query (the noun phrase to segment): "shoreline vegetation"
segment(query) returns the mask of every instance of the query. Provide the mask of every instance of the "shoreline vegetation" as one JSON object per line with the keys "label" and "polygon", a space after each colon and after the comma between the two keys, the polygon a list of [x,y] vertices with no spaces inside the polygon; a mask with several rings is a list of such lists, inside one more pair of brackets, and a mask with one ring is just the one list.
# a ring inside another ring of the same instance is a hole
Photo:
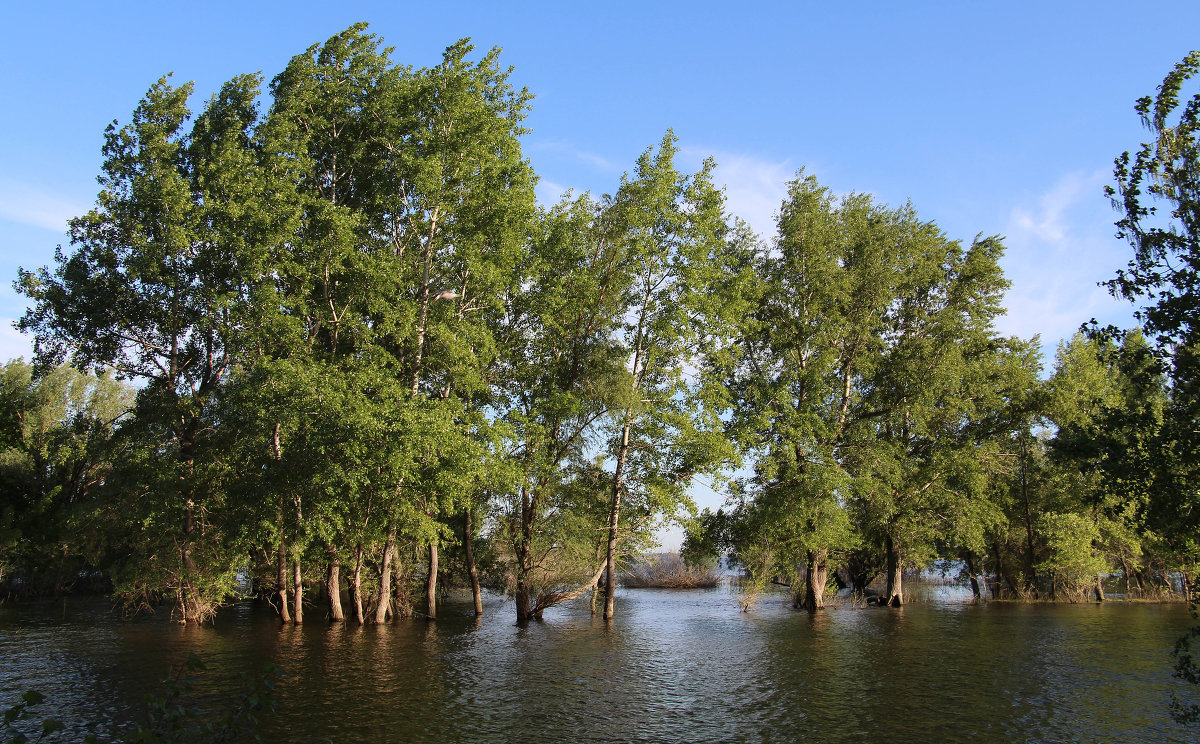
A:
{"label": "shoreline vegetation", "polygon": [[701,566],[689,566],[678,553],[658,553],[647,556],[638,562],[622,575],[621,580],[622,586],[631,589],[653,588],[658,589],[690,589],[713,588],[721,585],[723,577],[713,568]]}
{"label": "shoreline vegetation", "polygon": [[[1142,306],[1139,329],[1083,327],[1044,369],[1038,338],[1003,337],[996,328],[1006,289],[1002,236],[955,240],[909,205],[888,207],[863,194],[835,194],[801,169],[790,183],[770,242],[729,212],[710,159],[690,174],[681,170],[673,131],[643,153],[607,195],[569,195],[550,207],[535,202],[536,175],[520,149],[531,95],[515,85],[496,48],[479,55],[465,38],[447,48],[439,64],[421,69],[396,61],[384,43],[359,23],[294,56],[273,79],[239,74],[197,106],[191,84],[160,78],[123,123],[106,130],[96,207],[70,221],[70,243],[49,267],[20,271],[15,287],[30,303],[18,327],[35,338],[35,359],[10,361],[0,369],[0,592],[50,595],[90,587],[112,592],[131,611],[165,606],[180,623],[202,623],[233,598],[249,593],[271,603],[281,623],[434,621],[448,591],[469,591],[479,615],[485,589],[512,598],[517,626],[541,620],[547,608],[590,595],[592,612],[612,620],[617,586],[709,583],[720,559],[743,567],[745,608],[772,585],[787,584],[797,607],[819,613],[836,587],[899,608],[912,569],[950,560],[978,598],[1104,599],[1119,574],[1128,593],[1192,592],[1200,555],[1200,328],[1196,242],[1200,98],[1179,109],[1179,91],[1200,66],[1192,54],[1138,108],[1155,141],[1117,158],[1110,194],[1135,257],[1108,289]],[[674,521],[687,531],[679,559],[648,559],[656,529]],[[694,513],[692,484],[707,483],[727,497],[723,508]]]}

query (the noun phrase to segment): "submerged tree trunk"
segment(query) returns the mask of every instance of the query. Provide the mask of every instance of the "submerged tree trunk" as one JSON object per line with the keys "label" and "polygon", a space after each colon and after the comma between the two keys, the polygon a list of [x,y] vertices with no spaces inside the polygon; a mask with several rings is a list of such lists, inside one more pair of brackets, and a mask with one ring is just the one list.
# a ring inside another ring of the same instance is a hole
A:
{"label": "submerged tree trunk", "polygon": [[964,549],[962,552],[963,559],[968,573],[973,594],[973,599],[977,602],[982,600],[979,582],[977,576],[973,555],[970,550]]}
{"label": "submerged tree trunk", "polygon": [[301,559],[298,554],[294,557],[293,570],[293,622],[299,624],[303,622],[303,585]]}
{"label": "submerged tree trunk", "polygon": [[351,578],[350,585],[351,600],[354,607],[356,622],[361,625],[365,623],[364,608],[362,593],[361,574],[363,559],[363,547],[361,542],[356,545],[354,570]]}
{"label": "submerged tree trunk", "polygon": [[391,598],[392,592],[391,581],[392,557],[396,534],[394,528],[388,535],[385,544],[380,567],[380,594],[378,603],[376,607],[374,620],[376,624],[382,624],[386,622],[391,609]]}
{"label": "submerged tree trunk", "polygon": [[[605,577],[605,599],[604,620],[611,620],[615,613],[615,596],[617,580],[616,573],[616,557],[619,517],[624,485],[624,470],[628,455],[632,422],[632,412],[626,410],[620,446],[614,472],[608,530]],[[637,357],[635,356],[635,374],[637,367]]]}
{"label": "submerged tree trunk", "polygon": [[437,620],[436,600],[438,565],[438,540],[435,536],[429,543],[428,566],[428,572],[426,580],[426,620]]}
{"label": "submerged tree trunk", "polygon": [[340,562],[335,549],[330,544],[329,549],[329,562],[326,586],[329,601],[331,622],[342,622],[345,618],[341,600]]}
{"label": "submerged tree trunk", "polygon": [[514,592],[514,599],[516,607],[517,622],[516,623],[518,627],[525,627],[533,617],[531,611],[531,598],[529,588],[518,579],[518,582]]}
{"label": "submerged tree trunk", "polygon": [[483,610],[479,578],[474,556],[472,529],[472,516],[470,506],[464,510],[464,547],[466,567],[471,586],[475,615],[479,616],[483,615]]}
{"label": "submerged tree trunk", "polygon": [[528,488],[521,486],[520,493],[522,502],[521,515],[520,534],[515,546],[517,568],[515,580],[514,596],[518,627],[525,627],[533,617],[531,604],[532,592],[529,583],[529,575],[532,569],[531,552],[535,501]]}
{"label": "submerged tree trunk", "polygon": [[282,535],[282,517],[280,517],[280,536],[277,548],[277,572],[278,592],[280,617],[283,623],[291,623],[291,617],[289,605],[288,576],[288,560],[286,543]]}
{"label": "submerged tree trunk", "polygon": [[393,547],[392,564],[392,609],[393,617],[399,619],[409,619],[412,614],[412,603],[409,595],[405,561],[400,560],[398,548]]}
{"label": "submerged tree trunk", "polygon": [[[291,617],[289,608],[288,595],[287,556],[283,510],[284,503],[282,494],[280,495],[277,507],[276,519],[279,532],[279,540],[277,548],[277,579],[279,587],[278,593],[280,606],[280,615],[283,623],[291,623]],[[274,460],[278,465],[282,460],[280,430],[280,424],[275,422],[272,435],[272,452]]]}
{"label": "submerged tree trunk", "polygon": [[887,584],[885,600],[886,605],[892,607],[900,607],[903,603],[902,576],[902,560],[899,548],[891,536],[885,538],[887,557]]}
{"label": "submerged tree trunk", "polygon": [[814,612],[824,609],[824,603],[823,599],[828,576],[828,550],[809,550],[807,554],[807,573],[803,605],[804,609],[810,612]]}
{"label": "submerged tree trunk", "polygon": [[178,595],[178,603],[181,616],[180,620],[184,623],[199,622],[203,620],[199,588],[195,583],[197,572],[194,555],[196,523],[195,516],[195,475],[194,468],[196,437],[198,423],[193,418],[180,434],[180,449],[179,456],[186,472],[184,486],[184,517],[182,527],[182,538],[180,542],[181,574]]}

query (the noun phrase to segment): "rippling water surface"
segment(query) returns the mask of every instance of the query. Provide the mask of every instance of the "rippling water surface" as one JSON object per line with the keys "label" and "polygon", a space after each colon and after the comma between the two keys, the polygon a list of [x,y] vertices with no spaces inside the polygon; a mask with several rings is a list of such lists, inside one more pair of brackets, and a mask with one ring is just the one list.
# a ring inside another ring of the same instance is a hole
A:
{"label": "rippling water surface", "polygon": [[269,611],[248,602],[229,609],[211,627],[182,628],[160,619],[120,620],[105,602],[76,600],[0,606],[0,707],[7,707],[27,688],[47,694],[44,715],[59,714],[75,733],[88,730],[115,737],[143,713],[145,696],[169,670],[194,650],[209,667],[196,683],[200,693],[217,699],[235,694],[240,673],[257,673],[268,660],[287,670],[277,690],[278,710],[263,720],[263,739],[278,742],[486,742],[495,741],[696,742],[704,741],[831,742],[885,739],[890,742],[1179,742],[1196,740],[1196,734],[1171,722],[1166,708],[1172,692],[1192,693],[1172,677],[1169,650],[1191,621],[1179,604],[1028,605],[925,602],[898,610],[835,608],[815,617],[791,610],[783,597],[769,597],[744,615],[727,589],[704,591],[625,590],[618,598],[618,618],[610,626],[589,616],[586,606],[551,609],[542,624],[515,629],[511,604],[493,601],[481,622],[470,616],[468,605],[451,605],[438,622],[407,621],[381,627],[333,626],[319,621],[282,629]]}

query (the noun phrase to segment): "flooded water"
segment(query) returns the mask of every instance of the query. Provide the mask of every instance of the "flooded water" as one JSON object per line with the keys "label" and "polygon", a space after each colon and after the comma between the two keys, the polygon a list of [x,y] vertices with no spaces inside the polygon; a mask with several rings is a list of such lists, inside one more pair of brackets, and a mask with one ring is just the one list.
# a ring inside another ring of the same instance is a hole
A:
{"label": "flooded water", "polygon": [[213,626],[185,629],[160,619],[120,620],[104,601],[61,601],[0,606],[0,708],[13,704],[24,689],[36,688],[48,697],[39,714],[60,716],[69,727],[67,741],[89,730],[116,739],[144,714],[146,693],[191,651],[200,655],[209,668],[196,680],[199,692],[213,700],[235,696],[240,673],[257,673],[268,660],[286,669],[277,691],[278,708],[261,722],[263,740],[275,742],[829,742],[883,740],[891,742],[1195,742],[1197,734],[1172,722],[1166,709],[1172,692],[1194,693],[1172,677],[1169,650],[1191,621],[1181,604],[983,605],[931,600],[897,610],[838,607],[815,617],[791,609],[783,596],[769,596],[745,615],[727,589],[702,591],[625,590],[618,596],[618,618],[610,626],[589,616],[586,606],[552,609],[543,624],[514,628],[512,606],[494,598],[478,623],[467,605],[450,605],[437,622],[407,621],[376,628],[309,622],[300,628],[281,627],[267,609],[247,601],[221,614]]}

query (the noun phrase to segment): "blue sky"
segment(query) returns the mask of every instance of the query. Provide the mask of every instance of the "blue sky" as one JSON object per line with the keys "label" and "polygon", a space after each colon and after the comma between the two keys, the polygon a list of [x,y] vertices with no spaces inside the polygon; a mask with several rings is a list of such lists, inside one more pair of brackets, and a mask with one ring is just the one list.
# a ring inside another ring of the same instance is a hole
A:
{"label": "blue sky", "polygon": [[357,21],[367,21],[406,65],[433,65],[445,46],[466,35],[481,49],[499,45],[517,83],[535,94],[524,151],[541,177],[539,196],[552,201],[564,188],[610,192],[638,155],[673,127],[689,164],[713,155],[732,210],[768,236],[786,182],[801,166],[837,192],[870,192],[887,205],[908,202],[952,237],[968,241],[978,233],[1006,236],[1006,271],[1013,284],[1001,330],[1023,336],[1041,335],[1051,359],[1055,343],[1090,318],[1129,325],[1130,308],[1095,285],[1127,262],[1130,249],[1112,236],[1115,215],[1103,193],[1115,156],[1146,139],[1132,104],[1153,91],[1173,64],[1200,44],[1200,3],[1055,2],[529,3],[399,3],[375,3],[6,3],[0,12],[7,39],[0,49],[0,91],[7,112],[0,124],[0,359],[29,354],[29,342],[10,328],[25,304],[10,288],[18,268],[50,264],[68,217],[85,212],[94,201],[103,129],[114,118],[124,123],[146,89],[165,72],[196,83],[195,107],[232,75],[259,70],[269,79],[295,54]]}

